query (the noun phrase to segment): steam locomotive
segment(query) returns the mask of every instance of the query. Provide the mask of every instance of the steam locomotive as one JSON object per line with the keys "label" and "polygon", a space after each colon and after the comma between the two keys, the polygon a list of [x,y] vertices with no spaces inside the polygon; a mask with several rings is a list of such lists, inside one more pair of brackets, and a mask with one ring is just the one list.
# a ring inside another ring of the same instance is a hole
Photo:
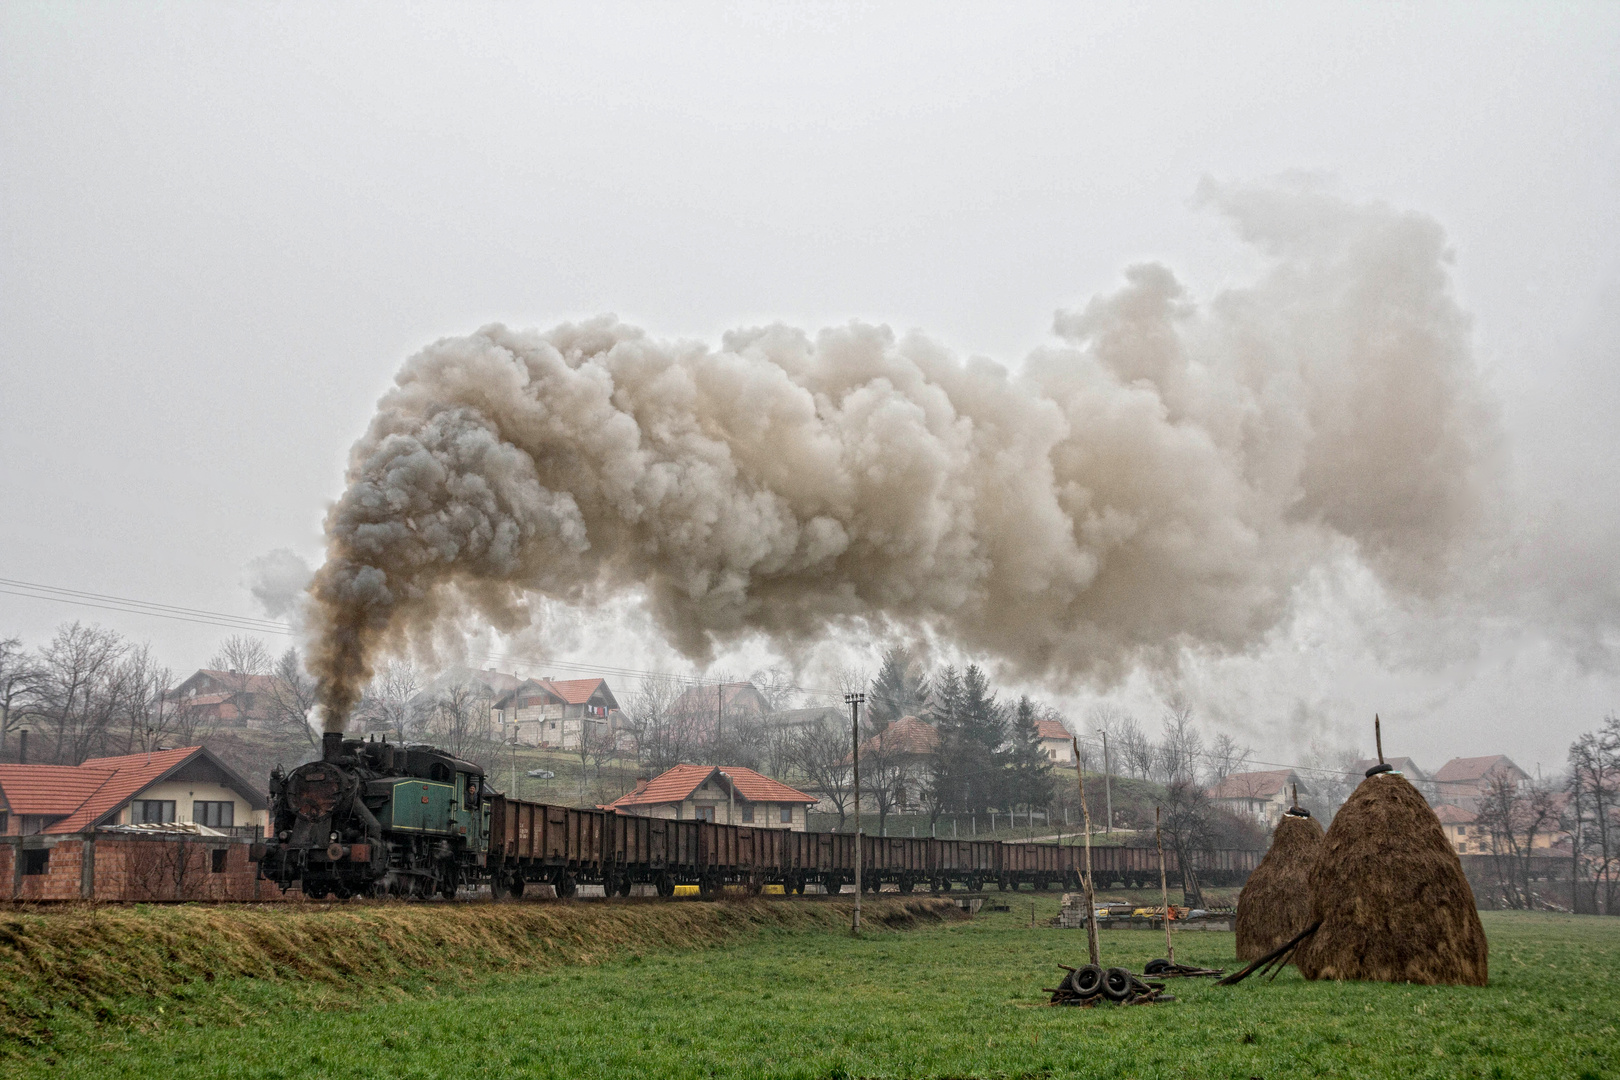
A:
{"label": "steam locomotive", "polygon": [[[263,876],[286,889],[297,883],[308,898],[455,896],[461,887],[487,884],[494,896],[521,895],[527,885],[546,882],[560,898],[572,896],[581,884],[600,884],[607,895],[629,895],[636,884],[650,885],[663,897],[685,883],[710,896],[728,884],[758,891],[771,884],[799,894],[812,884],[832,893],[854,882],[858,851],[862,888],[946,891],[960,883],[968,888],[1078,887],[1082,849],[1071,845],[915,837],[857,837],[847,833],[801,832],[701,821],[632,816],[597,808],[566,807],[514,799],[492,789],[481,767],[427,745],[402,745],[325,735],[321,759],[270,777],[272,830],[252,852]],[[1158,863],[1154,849],[1103,847],[1093,849],[1093,870],[1101,881],[1158,884]],[[1205,884],[1239,884],[1252,871],[1262,853],[1247,851],[1195,852],[1193,869]],[[1174,851],[1165,853],[1166,871],[1177,881],[1181,871]]]}
{"label": "steam locomotive", "polygon": [[253,850],[264,876],[286,889],[296,882],[310,898],[365,896],[454,897],[458,888],[485,879],[491,807],[483,769],[429,746],[345,739],[339,732],[324,735],[322,758],[283,774],[279,767],[270,776],[271,833]]}

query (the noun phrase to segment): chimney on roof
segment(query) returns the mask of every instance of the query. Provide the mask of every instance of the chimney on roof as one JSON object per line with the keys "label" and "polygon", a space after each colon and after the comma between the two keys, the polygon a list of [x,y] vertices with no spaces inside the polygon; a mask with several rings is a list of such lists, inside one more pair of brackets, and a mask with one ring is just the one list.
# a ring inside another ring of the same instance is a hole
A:
{"label": "chimney on roof", "polygon": [[632,794],[638,794],[644,790],[650,782],[650,778],[646,776],[637,776],[635,787]]}

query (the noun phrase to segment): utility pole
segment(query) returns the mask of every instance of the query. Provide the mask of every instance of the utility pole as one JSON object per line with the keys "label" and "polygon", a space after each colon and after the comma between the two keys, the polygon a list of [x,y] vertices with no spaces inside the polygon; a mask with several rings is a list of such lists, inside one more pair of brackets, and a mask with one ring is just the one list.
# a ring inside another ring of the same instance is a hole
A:
{"label": "utility pole", "polygon": [[854,873],[856,891],[852,929],[852,934],[858,934],[860,930],[863,848],[860,800],[861,796],[859,776],[859,729],[858,725],[859,707],[865,700],[865,693],[852,692],[845,695],[845,701],[850,706],[852,729],[852,755],[854,798],[855,840]]}
{"label": "utility pole", "polygon": [[1107,819],[1105,826],[1105,833],[1111,834],[1112,828],[1111,778],[1111,769],[1108,745],[1108,735],[1106,729],[1102,733],[1102,742],[1104,761],[1104,773]]}
{"label": "utility pole", "polygon": [[1089,962],[1094,965],[1100,965],[1100,948],[1092,871],[1091,848],[1091,831],[1088,806],[1085,797],[1083,773],[1077,739],[1071,735],[1075,760],[1085,836],[1085,861],[1082,882],[1086,908],[1086,921],[1088,942]]}
{"label": "utility pole", "polygon": [[1166,959],[1170,964],[1174,965],[1173,940],[1171,934],[1171,911],[1168,899],[1167,882],[1164,859],[1164,854],[1160,824],[1160,807],[1155,807],[1155,837],[1158,854],[1159,872],[1161,880],[1161,896],[1164,912],[1167,949]]}

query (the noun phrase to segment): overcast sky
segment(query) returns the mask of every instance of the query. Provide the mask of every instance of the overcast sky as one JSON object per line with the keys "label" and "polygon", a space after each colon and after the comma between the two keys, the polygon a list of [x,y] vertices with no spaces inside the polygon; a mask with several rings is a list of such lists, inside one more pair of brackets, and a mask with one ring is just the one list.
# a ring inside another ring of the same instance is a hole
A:
{"label": "overcast sky", "polygon": [[[341,490],[345,456],[403,358],[432,340],[497,321],[524,328],[609,311],[664,336],[715,340],[729,327],[779,320],[813,328],[857,318],[926,331],[961,354],[984,354],[1012,367],[1049,338],[1053,312],[1118,286],[1125,265],[1160,259],[1201,295],[1252,273],[1251,257],[1193,197],[1201,179],[1262,180],[1295,170],[1321,174],[1338,192],[1432,215],[1451,238],[1456,295],[1474,320],[1473,349],[1508,431],[1517,519],[1556,520],[1594,590],[1613,589],[1620,534],[1620,5],[689,5],[9,4],[0,13],[0,577],[210,610],[262,616],[246,590],[248,562],[279,547],[319,562],[323,509]],[[1527,768],[1556,766],[1571,738],[1620,705],[1616,628],[1600,619],[1573,635],[1504,617],[1472,626],[1478,639],[1429,664],[1379,650],[1365,613],[1327,599],[1263,653],[1201,665],[1188,680],[1203,708],[1271,755],[1299,754],[1311,740],[1353,745],[1374,708],[1406,725],[1399,750],[1433,766],[1451,755],[1507,751]],[[0,594],[0,632],[42,641],[63,619],[90,618],[152,643],[178,669],[202,663],[222,629]],[[566,642],[575,661],[625,667],[673,661],[642,641],[614,653],[611,625]]]}

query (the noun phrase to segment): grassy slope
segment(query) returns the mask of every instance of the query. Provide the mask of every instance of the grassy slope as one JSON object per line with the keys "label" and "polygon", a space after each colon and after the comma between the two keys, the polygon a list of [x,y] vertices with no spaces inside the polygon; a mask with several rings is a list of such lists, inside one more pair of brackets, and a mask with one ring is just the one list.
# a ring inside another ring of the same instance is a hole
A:
{"label": "grassy slope", "polygon": [[[56,1046],[19,1065],[25,1075],[132,1077],[722,1076],[1485,1077],[1595,1077],[1620,1075],[1620,921],[1503,913],[1484,916],[1492,941],[1492,986],[1482,989],[1305,983],[1291,969],[1275,981],[1222,989],[1201,981],[1177,986],[1180,1002],[1158,1007],[1080,1010],[1039,1008],[1059,961],[1076,962],[1085,949],[1080,933],[1030,927],[1027,895],[1010,912],[910,934],[879,934],[857,942],[823,929],[766,929],[737,943],[690,951],[646,949],[597,966],[495,976],[348,1007],[298,996],[292,987],[219,979],[162,1018],[140,1016],[134,1025],[63,1029]],[[1105,960],[1136,966],[1162,951],[1162,936],[1121,930],[1104,935]],[[1178,959],[1230,964],[1230,935],[1189,933],[1178,940]],[[1044,898],[1038,916],[1050,915],[1056,901]],[[240,1027],[218,1022],[240,1011]]]}

